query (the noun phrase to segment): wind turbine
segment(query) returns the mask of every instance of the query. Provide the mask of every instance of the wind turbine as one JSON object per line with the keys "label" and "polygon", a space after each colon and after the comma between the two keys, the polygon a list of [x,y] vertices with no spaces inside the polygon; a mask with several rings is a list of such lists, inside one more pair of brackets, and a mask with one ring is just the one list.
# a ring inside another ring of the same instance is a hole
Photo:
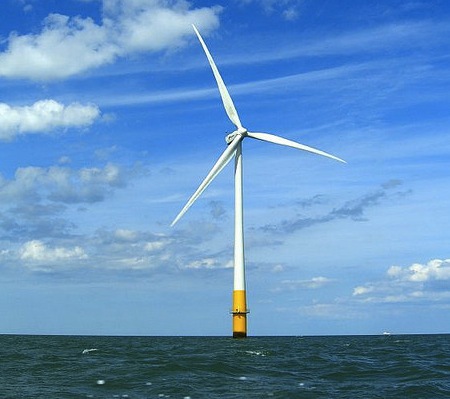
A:
{"label": "wind turbine", "polygon": [[271,134],[250,132],[242,125],[233,102],[214,61],[206,45],[197,28],[193,25],[194,30],[202,46],[210,65],[218,87],[226,113],[237,129],[226,136],[225,140],[227,144],[226,148],[200,185],[173,221],[171,226],[175,225],[214,179],[230,161],[234,156],[235,160],[234,176],[235,180],[235,228],[234,251],[234,284],[232,308],[233,330],[233,338],[247,337],[247,310],[245,272],[244,245],[243,210],[243,178],[242,155],[242,142],[246,137],[294,148],[330,158],[345,163],[345,161],[335,156],[320,150]]}

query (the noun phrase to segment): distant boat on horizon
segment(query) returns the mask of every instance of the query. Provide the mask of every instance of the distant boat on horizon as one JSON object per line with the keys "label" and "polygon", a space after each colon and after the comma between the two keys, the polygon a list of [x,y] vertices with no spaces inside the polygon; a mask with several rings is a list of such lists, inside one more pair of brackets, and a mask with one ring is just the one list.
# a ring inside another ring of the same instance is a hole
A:
{"label": "distant boat on horizon", "polygon": [[383,333],[384,336],[390,336],[391,334],[391,332],[385,331]]}

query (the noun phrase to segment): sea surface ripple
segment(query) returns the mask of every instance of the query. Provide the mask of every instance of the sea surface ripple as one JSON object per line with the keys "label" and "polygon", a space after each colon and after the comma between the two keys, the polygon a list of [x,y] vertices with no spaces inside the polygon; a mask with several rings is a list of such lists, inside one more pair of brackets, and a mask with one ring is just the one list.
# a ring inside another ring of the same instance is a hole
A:
{"label": "sea surface ripple", "polygon": [[344,398],[358,399],[383,398],[427,399],[450,398],[450,335],[339,336],[335,337],[252,337],[245,339],[234,339],[226,337],[151,337],[45,336],[0,335],[0,398],[175,398],[186,399],[209,398]]}

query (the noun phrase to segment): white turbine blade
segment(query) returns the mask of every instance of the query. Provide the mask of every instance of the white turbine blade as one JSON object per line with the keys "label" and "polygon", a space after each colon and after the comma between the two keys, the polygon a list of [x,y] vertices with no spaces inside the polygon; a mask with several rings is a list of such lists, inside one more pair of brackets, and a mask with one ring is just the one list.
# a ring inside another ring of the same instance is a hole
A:
{"label": "white turbine blade", "polygon": [[312,153],[330,158],[336,160],[340,162],[346,163],[347,162],[340,158],[318,149],[301,144],[291,140],[286,139],[282,137],[271,134],[265,133],[261,133],[247,132],[247,136],[253,138],[264,141],[286,146],[292,147],[297,149],[307,151]]}
{"label": "white turbine blade", "polygon": [[217,84],[222,100],[225,110],[228,116],[231,121],[238,129],[242,127],[237,111],[227,89],[214,61],[204,41],[196,27],[192,25],[195,32],[202,46],[207,57],[216,80]]}
{"label": "white turbine blade", "polygon": [[196,200],[229,162],[232,158],[240,141],[242,140],[242,136],[236,136],[236,138],[232,141],[219,158],[206,177],[194,193],[189,199],[186,204],[183,208],[179,213],[171,224],[172,228],[176,224],[192,205]]}

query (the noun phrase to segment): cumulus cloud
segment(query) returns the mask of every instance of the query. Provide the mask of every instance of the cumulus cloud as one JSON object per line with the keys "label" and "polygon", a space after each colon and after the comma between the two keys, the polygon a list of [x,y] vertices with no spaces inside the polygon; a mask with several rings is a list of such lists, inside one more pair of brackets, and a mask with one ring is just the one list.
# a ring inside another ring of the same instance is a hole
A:
{"label": "cumulus cloud", "polygon": [[81,259],[86,259],[87,255],[81,247],[77,246],[72,248],[56,247],[51,248],[41,241],[39,240],[32,240],[23,244],[19,251],[19,256],[21,260],[33,262],[44,262],[51,263],[64,260]]}
{"label": "cumulus cloud", "polygon": [[434,259],[424,264],[420,263],[415,263],[407,267],[395,266],[389,267],[386,273],[386,278],[377,282],[370,282],[360,286],[355,287],[353,291],[353,296],[364,302],[377,303],[392,303],[409,302],[426,301],[439,302],[450,297],[450,290],[447,283],[450,279],[450,259]]}
{"label": "cumulus cloud", "polygon": [[168,242],[167,240],[162,240],[164,241],[153,241],[145,243],[144,248],[145,251],[150,252],[155,252],[161,250],[167,246]]}
{"label": "cumulus cloud", "polygon": [[75,75],[92,68],[110,63],[120,57],[139,52],[159,51],[182,45],[187,36],[192,36],[191,24],[195,23],[206,33],[219,25],[218,17],[221,7],[192,8],[190,3],[185,0],[166,1],[162,0],[103,0],[103,15],[100,24],[90,18],[74,17],[58,14],[50,14],[42,23],[42,30],[38,33],[20,35],[14,32],[8,36],[6,50],[0,54],[0,76],[41,80],[59,79]]}
{"label": "cumulus cloud", "polygon": [[107,270],[118,270],[122,271],[126,270],[139,271],[153,270],[164,266],[166,270],[172,270],[178,266],[177,253],[176,247],[179,247],[178,243],[175,243],[172,237],[162,234],[154,234],[150,232],[136,230],[123,228],[119,228],[114,230],[107,230],[103,229],[96,232],[89,240],[92,246],[90,259],[95,258],[96,267]]}
{"label": "cumulus cloud", "polygon": [[27,106],[11,106],[5,103],[0,103],[0,140],[10,140],[19,135],[31,133],[43,133],[48,134],[58,129],[76,128],[90,126],[100,115],[100,111],[98,107],[94,105],[84,105],[77,103],[73,103],[68,105],[64,105],[54,100],[47,99],[38,101],[31,105]]}
{"label": "cumulus cloud", "polygon": [[0,250],[0,259],[2,263],[2,267],[6,265],[16,268],[22,267],[34,271],[50,271],[63,273],[83,266],[85,271],[107,270],[117,272],[154,270],[164,266],[166,271],[172,271],[177,268],[176,246],[170,236],[141,231],[119,228],[114,230],[100,230],[88,235],[74,235],[70,237],[62,238],[48,236],[40,238],[32,238],[23,240],[23,235],[17,238],[18,243],[9,242],[8,249]]}
{"label": "cumulus cloud", "polygon": [[[25,167],[17,169],[14,176],[10,179],[4,178],[0,173],[0,238],[16,241],[46,238],[59,238],[71,236],[77,227],[75,221],[65,218],[65,213],[74,205],[98,203],[113,195],[116,190],[126,187],[129,180],[138,173],[140,173],[139,169],[121,167],[110,163],[102,167],[95,167],[75,169],[66,166],[38,167]],[[123,240],[127,235],[127,231],[117,233]]]}
{"label": "cumulus cloud", "polygon": [[77,219],[71,216],[80,206],[100,201],[116,189],[124,186],[135,171],[108,164],[101,168],[74,169],[66,166],[55,166],[47,168],[31,167],[18,169],[12,179],[0,178],[0,254],[1,268],[22,268],[33,271],[51,271],[55,273],[69,273],[82,266],[84,272],[88,270],[95,275],[100,272],[117,273],[153,273],[157,270],[166,273],[195,273],[210,269],[218,270],[232,267],[231,250],[224,250],[221,242],[217,245],[220,250],[204,251],[198,243],[209,239],[214,243],[219,230],[213,226],[193,225],[188,231],[172,229],[169,234],[155,234],[148,231],[137,230],[125,225],[112,229],[106,227],[93,232],[75,224]]}
{"label": "cumulus cloud", "polygon": [[[148,231],[129,229],[131,228],[100,229],[92,233],[82,234],[59,234],[54,230],[38,231],[42,226],[38,223],[45,219],[54,228],[56,218],[52,217],[52,211],[48,209],[49,213],[40,216],[36,222],[22,223],[23,215],[16,214],[10,218],[10,225],[6,226],[2,221],[3,214],[0,210],[0,230],[8,227],[14,231],[11,235],[0,234],[0,241],[4,247],[0,249],[0,263],[2,268],[20,268],[38,272],[69,273],[83,266],[83,272],[95,276],[99,272],[126,275],[137,273],[141,275],[153,274],[157,271],[164,273],[197,273],[207,270],[225,270],[234,267],[229,251],[214,253],[201,252],[190,240],[185,240],[175,230],[167,234],[156,234]],[[34,213],[31,217],[37,217]]]}
{"label": "cumulus cloud", "polygon": [[358,286],[354,288],[353,292],[353,296],[364,295],[369,293],[373,291],[374,289],[373,287],[367,286]]}
{"label": "cumulus cloud", "polygon": [[127,229],[117,229],[114,233],[114,235],[118,240],[127,242],[130,241],[134,241],[137,237],[138,233],[135,231]]}
{"label": "cumulus cloud", "polygon": [[450,259],[442,260],[438,259],[434,259],[425,264],[415,263],[408,267],[403,268],[399,266],[392,266],[388,269],[387,273],[389,277],[403,281],[419,283],[436,280],[450,280]]}
{"label": "cumulus cloud", "polygon": [[43,199],[50,200],[57,203],[91,203],[101,201],[110,193],[113,188],[122,187],[126,184],[125,176],[126,172],[119,166],[112,164],[108,164],[101,168],[95,167],[76,170],[67,167],[59,166],[54,166],[46,168],[40,167],[28,167],[18,168],[15,173],[14,179],[8,180],[0,178],[0,203],[8,204],[12,201],[16,203],[23,202],[38,201]]}
{"label": "cumulus cloud", "polygon": [[59,242],[51,242],[47,240],[33,239],[20,244],[10,243],[8,250],[0,250],[0,258],[2,267],[8,266],[15,269],[24,268],[33,272],[63,272],[80,266],[87,267],[90,257],[84,247],[67,241]]}

